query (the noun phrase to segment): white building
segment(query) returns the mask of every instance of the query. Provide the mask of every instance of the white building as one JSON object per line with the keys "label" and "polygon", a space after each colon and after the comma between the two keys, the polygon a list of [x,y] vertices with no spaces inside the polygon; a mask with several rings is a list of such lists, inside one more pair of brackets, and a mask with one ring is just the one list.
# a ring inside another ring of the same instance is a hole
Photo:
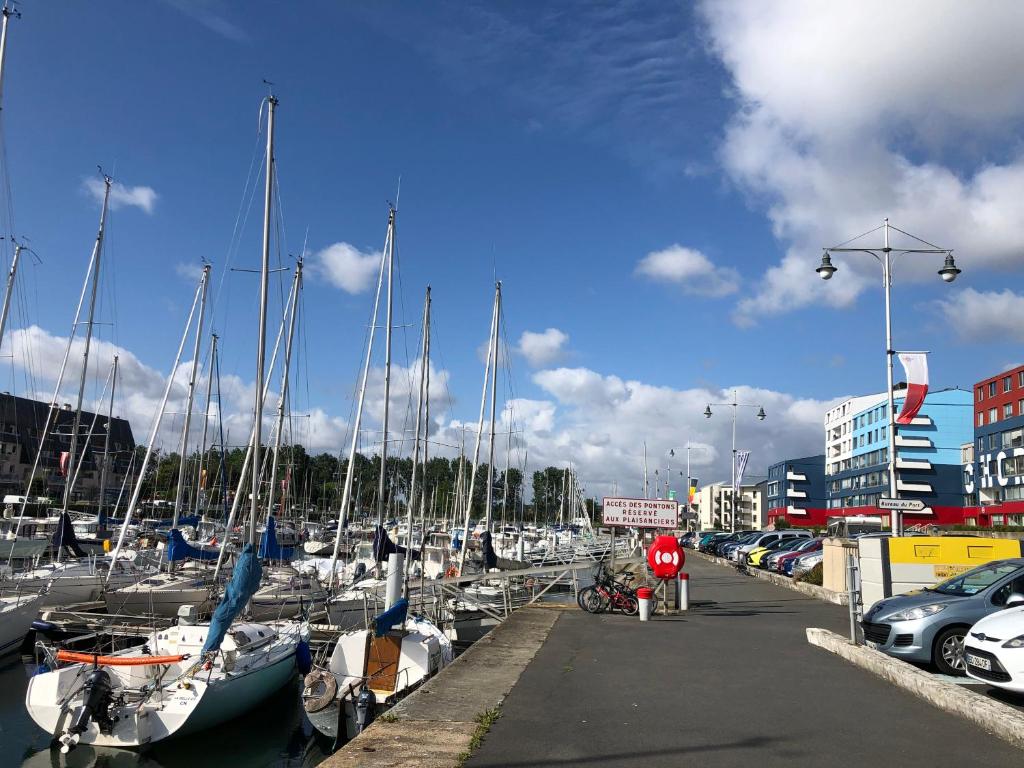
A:
{"label": "white building", "polygon": [[[733,490],[730,482],[724,481],[711,484],[700,488],[694,498],[694,510],[697,514],[698,530],[708,530],[718,528],[722,530],[732,530],[733,500]],[[764,526],[765,504],[765,482],[755,484],[745,484],[741,486],[738,515],[736,521],[736,529],[760,529]]]}
{"label": "white building", "polygon": [[851,461],[855,447],[853,437],[854,426],[853,421],[854,417],[874,404],[881,402],[886,395],[882,393],[851,398],[839,404],[827,412],[824,419],[825,435],[825,475],[833,475],[851,468]]}

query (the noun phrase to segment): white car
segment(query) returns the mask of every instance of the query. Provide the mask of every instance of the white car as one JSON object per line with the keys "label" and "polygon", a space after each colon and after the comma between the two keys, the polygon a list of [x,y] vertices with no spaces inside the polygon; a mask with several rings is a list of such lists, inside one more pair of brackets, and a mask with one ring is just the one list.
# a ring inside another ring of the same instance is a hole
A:
{"label": "white car", "polygon": [[1008,608],[986,616],[973,625],[964,640],[964,656],[966,672],[970,677],[991,685],[1016,693],[1024,693],[1024,595],[1012,594],[1007,601]]}
{"label": "white car", "polygon": [[823,551],[819,551],[798,557],[795,561],[792,570],[792,576],[795,577],[803,574],[811,570],[817,565],[823,561]]}
{"label": "white car", "polygon": [[753,550],[760,547],[765,547],[781,539],[800,538],[810,538],[812,534],[808,531],[796,530],[777,531],[765,532],[755,537],[747,543],[745,543],[735,549],[730,556],[734,561],[741,564],[745,564],[747,556]]}

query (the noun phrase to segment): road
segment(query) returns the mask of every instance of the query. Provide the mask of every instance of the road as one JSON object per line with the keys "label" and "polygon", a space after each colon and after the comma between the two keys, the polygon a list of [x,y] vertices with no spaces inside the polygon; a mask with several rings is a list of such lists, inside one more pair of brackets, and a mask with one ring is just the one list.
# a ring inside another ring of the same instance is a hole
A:
{"label": "road", "polygon": [[502,715],[465,766],[475,768],[697,766],[701,768],[850,765],[944,768],[958,765],[1019,766],[1024,755],[1008,744],[959,719],[806,642],[804,630],[808,625],[848,632],[847,610],[692,557],[687,561],[694,609],[682,617],[660,617],[644,625],[635,618],[565,611],[503,704]]}

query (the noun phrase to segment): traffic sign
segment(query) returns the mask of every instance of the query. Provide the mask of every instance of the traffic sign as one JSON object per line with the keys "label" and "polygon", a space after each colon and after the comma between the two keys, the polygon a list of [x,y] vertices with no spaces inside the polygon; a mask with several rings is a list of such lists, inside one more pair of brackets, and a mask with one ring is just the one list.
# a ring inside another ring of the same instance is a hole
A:
{"label": "traffic sign", "polygon": [[921,511],[925,509],[925,503],[919,499],[896,499],[883,497],[878,500],[877,506],[881,509],[907,511]]}

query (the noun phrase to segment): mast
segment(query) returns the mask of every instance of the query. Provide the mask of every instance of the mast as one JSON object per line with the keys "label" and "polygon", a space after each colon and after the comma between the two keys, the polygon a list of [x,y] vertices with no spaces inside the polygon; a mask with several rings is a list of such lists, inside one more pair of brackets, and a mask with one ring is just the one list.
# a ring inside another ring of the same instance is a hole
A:
{"label": "mast", "polygon": [[393,266],[395,231],[395,221],[396,209],[392,207],[389,213],[389,248],[387,252],[387,281],[384,390],[382,441],[380,459],[380,467],[377,504],[378,508],[378,514],[377,525],[383,527],[385,519],[385,490],[387,447],[388,439],[392,349],[393,275]]}
{"label": "mast", "polygon": [[[204,421],[197,473],[195,498],[194,515],[199,516],[205,488],[204,468],[206,463],[207,443],[209,429],[210,409],[212,397],[213,375],[213,366],[218,338],[217,334],[211,334],[210,359],[210,364],[207,370],[207,385],[205,398]],[[205,520],[205,510],[202,516]]]}
{"label": "mast", "polygon": [[494,330],[492,341],[493,376],[491,382],[490,406],[489,449],[485,516],[486,524],[486,531],[490,533],[492,520],[493,499],[494,463],[495,439],[496,402],[496,387],[498,367],[498,342],[500,334],[501,300],[501,282],[497,280],[495,299],[496,304]]}
{"label": "mast", "polygon": [[200,305],[196,331],[191,370],[188,384],[186,404],[180,450],[180,458],[178,472],[178,484],[176,489],[172,528],[176,528],[179,522],[184,491],[189,435],[194,399],[205,313],[208,280],[210,272],[210,265],[206,264],[203,268],[200,284]]}
{"label": "mast", "polygon": [[[24,247],[20,244],[16,244],[15,250],[8,276],[2,308],[0,311],[0,344],[2,344],[5,329],[9,313],[10,304],[12,299],[13,289],[21,252]],[[5,10],[4,25],[6,25],[6,7]]]}
{"label": "mast", "polygon": [[2,22],[0,22],[0,98],[2,98],[7,41],[8,25],[10,16],[20,17],[21,13],[12,8],[8,0],[4,0],[3,6],[0,10],[0,14],[2,14]]}
{"label": "mast", "polygon": [[[419,459],[420,438],[422,423],[423,405],[426,383],[426,369],[429,364],[427,356],[428,348],[431,290],[429,284],[426,289],[423,320],[422,324],[423,334],[420,363],[421,365],[414,434],[414,442],[409,496],[407,506],[407,551],[410,557],[412,553],[413,519],[417,474],[417,466]],[[407,565],[404,576],[405,596],[409,598],[409,572],[411,568]],[[425,530],[421,539],[421,572],[423,546],[425,542]],[[426,469],[424,461],[424,477]]]}
{"label": "mast", "polygon": [[263,232],[257,355],[256,362],[255,395],[252,450],[251,515],[249,523],[249,544],[256,546],[256,531],[259,502],[261,431],[263,412],[264,369],[266,341],[266,319],[268,296],[271,220],[274,166],[273,143],[275,109],[279,101],[271,94],[267,97],[268,111]]}
{"label": "mast", "polygon": [[[502,527],[506,526],[506,520],[508,497],[509,473],[512,428],[511,415],[510,410],[506,448],[506,459],[503,480],[502,517]],[[514,508],[513,510],[513,519],[514,517]]]}
{"label": "mast", "polygon": [[[465,503],[465,512],[463,541],[460,551],[459,575],[462,575],[469,541],[469,525],[478,464],[480,447],[483,433],[483,426],[487,396],[487,388],[491,371],[491,355],[488,354],[485,366],[485,371],[473,460],[468,493]],[[490,348],[496,333],[498,310],[498,298],[500,290],[500,283],[497,283],[488,343]]]}
{"label": "mast", "polygon": [[[378,277],[378,282],[369,330],[367,348],[355,417],[352,429],[352,436],[338,522],[328,578],[327,586],[332,587],[335,576],[335,571],[342,533],[346,527],[355,471],[354,467],[371,359],[381,293],[391,240],[393,236],[394,220],[393,209],[389,213],[385,244]],[[361,496],[361,485],[356,499]]]}
{"label": "mast", "polygon": [[99,494],[97,517],[100,532],[106,529],[104,512],[106,487],[109,463],[110,440],[112,429],[112,420],[119,358],[116,354],[113,358],[111,378],[111,387],[104,445],[103,462],[100,475]]}
{"label": "mast", "polygon": [[95,316],[95,307],[98,290],[102,248],[106,218],[112,181],[111,177],[104,175],[104,193],[99,226],[94,246],[92,261],[91,289],[86,326],[86,334],[75,415],[71,432],[64,492],[62,512],[67,512],[72,488],[71,473],[76,463],[78,436],[81,423],[81,412],[88,371],[88,362]]}
{"label": "mast", "polygon": [[648,472],[646,443],[644,440],[643,447],[643,498],[649,498]]}
{"label": "mast", "polygon": [[[270,470],[270,484],[268,492],[268,516],[272,514],[275,496],[278,460],[282,438],[285,407],[288,397],[290,366],[294,334],[297,316],[299,292],[301,292],[303,263],[301,256],[297,262],[292,291],[288,334],[285,345],[285,351],[280,398],[278,403],[275,441]],[[282,514],[284,510],[284,495],[282,491]]]}

